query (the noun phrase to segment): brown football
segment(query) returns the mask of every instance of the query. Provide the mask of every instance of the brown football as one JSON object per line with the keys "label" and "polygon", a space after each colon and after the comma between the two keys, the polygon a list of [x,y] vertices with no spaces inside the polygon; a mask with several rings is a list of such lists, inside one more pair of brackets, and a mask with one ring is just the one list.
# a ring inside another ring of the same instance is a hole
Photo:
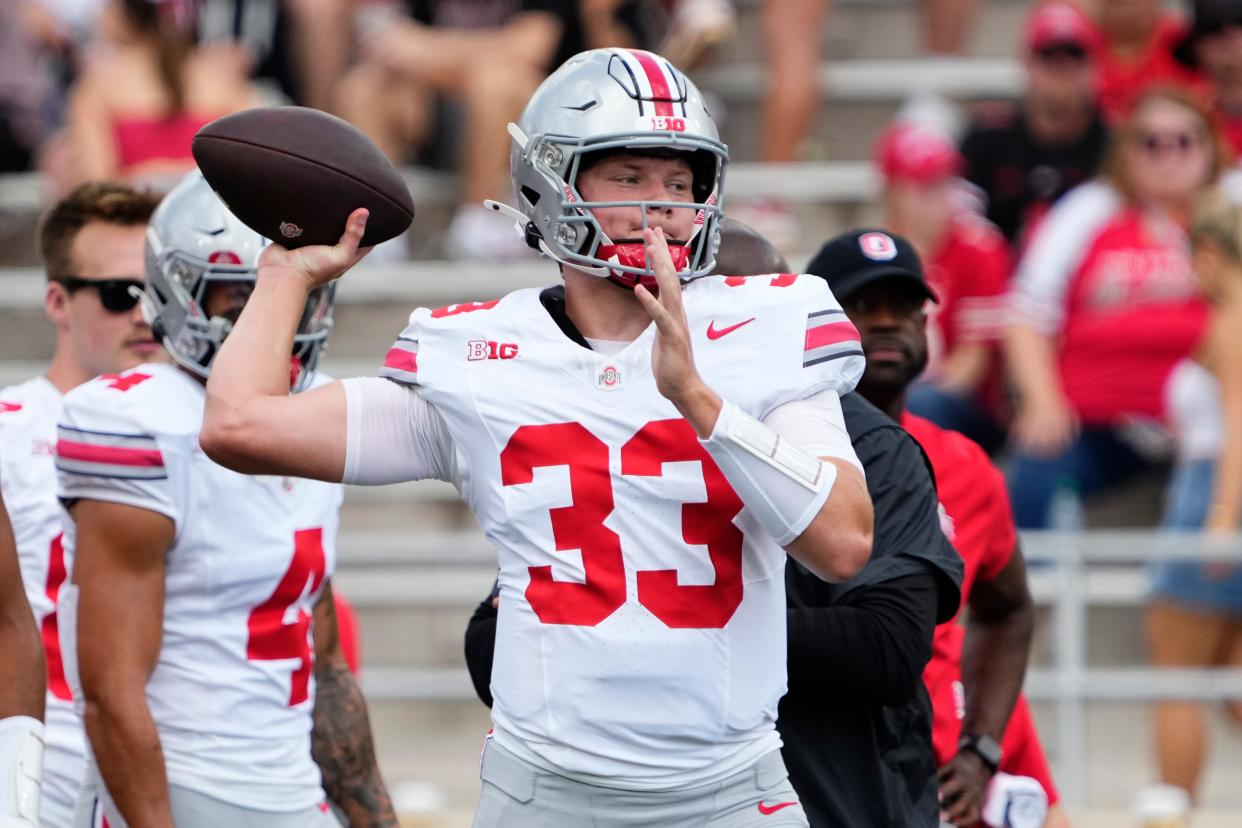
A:
{"label": "brown football", "polygon": [[360,130],[343,120],[316,109],[290,106],[253,108],[216,119],[198,130],[192,142],[192,154],[208,183],[241,221],[262,235],[289,248],[338,242],[352,210],[365,206],[370,212],[362,246],[373,245],[400,235],[412,224],[415,206],[399,171]]}

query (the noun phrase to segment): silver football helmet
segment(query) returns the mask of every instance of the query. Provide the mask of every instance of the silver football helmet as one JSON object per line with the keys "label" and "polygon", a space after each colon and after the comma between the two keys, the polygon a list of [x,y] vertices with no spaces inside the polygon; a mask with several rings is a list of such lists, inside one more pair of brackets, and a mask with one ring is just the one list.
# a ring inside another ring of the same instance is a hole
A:
{"label": "silver football helmet", "polygon": [[[560,263],[633,287],[643,276],[651,277],[641,239],[609,239],[592,214],[593,207],[641,206],[645,223],[649,206],[697,209],[692,238],[670,247],[682,280],[709,274],[713,268],[718,247],[724,176],[729,154],[695,84],[663,58],[650,52],[627,49],[597,49],[575,55],[547,78],[535,92],[517,124],[512,124],[511,174],[518,208],[517,212],[490,201],[489,207],[514,215],[529,244]],[[584,155],[630,149],[656,149],[685,152],[693,172],[693,202],[585,201],[576,186]]]}
{"label": "silver football helmet", "polygon": [[[177,363],[204,379],[208,377],[212,361],[235,321],[222,315],[209,318],[203,305],[208,286],[214,282],[255,282],[258,258],[268,241],[237,219],[217,196],[198,170],[188,173],[163,199],[149,222],[146,235],[146,287],[142,298],[143,312],[154,333]],[[317,288],[309,296],[296,332],[291,360],[291,388],[298,391],[313,373],[331,331],[335,283]]]}

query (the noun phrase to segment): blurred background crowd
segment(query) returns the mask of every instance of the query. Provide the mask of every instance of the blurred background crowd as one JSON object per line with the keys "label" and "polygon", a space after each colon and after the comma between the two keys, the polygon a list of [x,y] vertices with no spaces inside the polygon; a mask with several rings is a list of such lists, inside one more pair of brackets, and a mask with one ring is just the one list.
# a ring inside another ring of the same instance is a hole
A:
{"label": "blurred background crowd", "polygon": [[[259,104],[294,103],[328,110],[356,124],[408,173],[421,216],[411,234],[376,251],[375,263],[397,268],[417,260],[478,260],[518,267],[533,255],[482,199],[507,199],[509,138],[505,130],[541,79],[569,55],[586,48],[617,46],[658,50],[701,80],[733,152],[725,211],[760,230],[801,266],[824,239],[853,224],[868,223],[905,235],[917,249],[941,301],[929,308],[932,361],[908,400],[912,411],[976,439],[1007,469],[1019,528],[1167,527],[1235,537],[1242,519],[1242,208],[1242,0],[533,0],[5,0],[0,3],[0,218],[0,264],[33,265],[26,213],[86,180],[118,178],[162,188],[191,166],[190,139],[200,126],[221,115]],[[1242,666],[1242,569],[1183,561],[1153,567],[1144,610],[1146,655],[1159,666]],[[1161,779],[1196,792],[1206,753],[1205,712],[1197,703],[1165,702],[1154,719]]]}

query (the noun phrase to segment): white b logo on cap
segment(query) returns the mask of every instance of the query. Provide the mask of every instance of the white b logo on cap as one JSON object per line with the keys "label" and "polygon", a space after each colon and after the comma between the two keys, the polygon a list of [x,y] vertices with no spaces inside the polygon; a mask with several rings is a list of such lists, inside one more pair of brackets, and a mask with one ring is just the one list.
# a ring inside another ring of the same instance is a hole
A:
{"label": "white b logo on cap", "polygon": [[887,261],[896,257],[897,251],[895,243],[891,237],[883,233],[875,232],[868,232],[859,237],[858,243],[863,254],[872,260],[881,261]]}

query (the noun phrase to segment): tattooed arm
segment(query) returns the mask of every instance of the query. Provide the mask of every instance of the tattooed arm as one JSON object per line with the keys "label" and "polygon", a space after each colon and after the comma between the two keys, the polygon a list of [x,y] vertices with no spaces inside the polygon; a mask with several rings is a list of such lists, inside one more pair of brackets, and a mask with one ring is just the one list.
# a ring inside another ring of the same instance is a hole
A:
{"label": "tattooed arm", "polygon": [[325,586],[314,611],[315,667],[316,691],[313,715],[312,754],[322,773],[324,789],[328,797],[348,818],[350,828],[397,828],[398,824],[389,795],[378,769],[365,701],[346,663],[340,645],[333,594],[330,581]]}

